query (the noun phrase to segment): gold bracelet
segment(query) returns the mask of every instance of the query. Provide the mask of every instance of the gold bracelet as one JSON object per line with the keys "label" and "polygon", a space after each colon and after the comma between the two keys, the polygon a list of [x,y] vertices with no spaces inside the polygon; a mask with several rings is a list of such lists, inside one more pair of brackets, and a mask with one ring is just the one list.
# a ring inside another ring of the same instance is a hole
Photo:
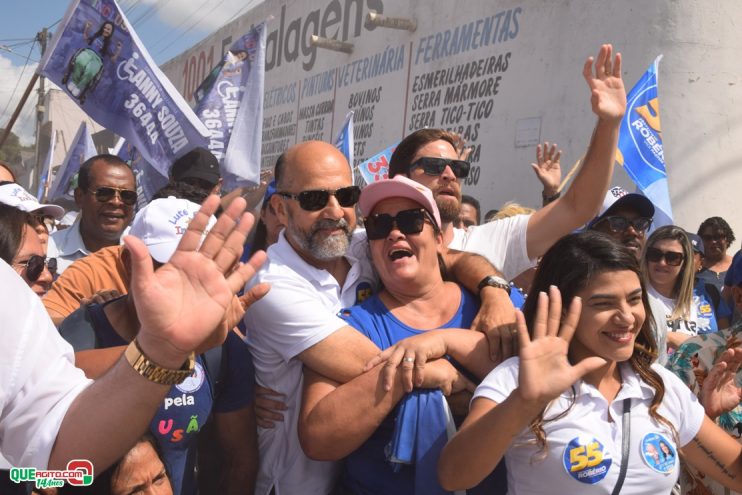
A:
{"label": "gold bracelet", "polygon": [[195,353],[191,353],[187,360],[181,368],[177,370],[162,367],[155,363],[146,356],[135,338],[126,349],[125,356],[128,362],[138,374],[157,384],[168,385],[173,385],[182,383],[185,379],[192,375],[195,365]]}

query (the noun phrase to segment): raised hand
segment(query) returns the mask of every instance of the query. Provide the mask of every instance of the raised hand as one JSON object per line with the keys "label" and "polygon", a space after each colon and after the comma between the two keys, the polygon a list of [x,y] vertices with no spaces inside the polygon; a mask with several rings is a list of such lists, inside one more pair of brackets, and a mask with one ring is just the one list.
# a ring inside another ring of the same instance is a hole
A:
{"label": "raised hand", "polygon": [[[597,59],[589,57],[585,63],[582,74],[591,90],[591,98],[592,110],[600,119],[611,120],[620,120],[624,115],[626,108],[626,93],[621,75],[621,54],[617,53],[612,60],[613,47],[609,43],[601,46]],[[595,66],[593,71],[593,61]]]}
{"label": "raised hand", "polygon": [[560,163],[560,159],[562,151],[558,149],[556,143],[551,144],[547,141],[542,144],[537,144],[536,153],[537,163],[531,163],[532,167],[543,187],[543,193],[544,197],[549,197],[553,196],[559,191],[559,187],[562,179],[562,175]]}
{"label": "raised hand", "polygon": [[703,383],[700,394],[700,401],[704,407],[707,415],[714,420],[722,414],[735,408],[742,400],[742,388],[738,387],[735,380],[742,361],[742,348],[731,348],[723,352],[717,359]]}
{"label": "raised hand", "polygon": [[245,200],[236,198],[224,212],[201,244],[201,240],[210,218],[219,205],[219,198],[213,195],[205,200],[201,208],[191,222],[176,251],[167,263],[155,272],[147,248],[140,240],[130,236],[125,237],[124,241],[131,254],[132,269],[131,292],[141,325],[137,339],[147,355],[159,365],[171,368],[180,368],[189,353],[206,345],[222,343],[230,329],[222,323],[235,295],[254,274],[265,258],[264,253],[252,258],[248,264],[241,264],[233,270],[235,263],[242,251],[246,236],[253,224],[253,216],[244,212]]}
{"label": "raised hand", "polygon": [[523,315],[519,310],[517,314],[520,348],[519,385],[517,390],[523,400],[544,407],[586,374],[606,364],[605,360],[596,356],[586,358],[573,366],[568,360],[569,344],[575,332],[581,311],[581,300],[578,296],[574,298],[562,321],[562,306],[561,295],[558,289],[552,285],[548,294],[541,292],[538,297],[537,310],[533,326],[533,339],[529,336]]}

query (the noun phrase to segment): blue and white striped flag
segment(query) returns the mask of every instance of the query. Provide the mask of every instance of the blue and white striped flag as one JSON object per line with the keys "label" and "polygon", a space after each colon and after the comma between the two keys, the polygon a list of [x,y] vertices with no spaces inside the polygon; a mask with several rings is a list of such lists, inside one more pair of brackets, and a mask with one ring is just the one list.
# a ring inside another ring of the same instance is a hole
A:
{"label": "blue and white striped flag", "polygon": [[46,192],[50,170],[53,159],[56,142],[56,132],[52,132],[49,147],[44,165],[44,168],[39,180],[37,192],[37,197],[40,203],[41,202],[45,201]]}
{"label": "blue and white striped flag", "polygon": [[80,168],[83,162],[96,155],[96,152],[92,138],[88,130],[86,122],[82,122],[74,138],[63,163],[58,170],[53,179],[46,198],[51,201],[65,197],[70,198],[69,190],[71,181]]}
{"label": "blue and white striped flag", "polygon": [[260,181],[260,158],[262,142],[263,98],[265,69],[266,25],[261,22],[232,45],[222,61],[196,91],[197,106],[195,112],[209,130],[210,136],[207,147],[219,161],[224,190],[230,190],[236,187],[257,185]]}
{"label": "blue and white striped flag", "polygon": [[353,118],[354,112],[350,111],[346,116],[344,123],[337,136],[334,144],[343,154],[346,158],[351,169],[351,175],[355,183],[354,164],[354,131]]}
{"label": "blue and white striped flag", "polygon": [[658,90],[658,64],[663,56],[659,55],[627,95],[627,109],[621,125],[618,145],[617,160],[637,186],[637,190],[651,200],[656,209],[653,226],[656,227],[672,223],[672,211],[669,193],[660,122]]}
{"label": "blue and white striped flag", "polygon": [[173,161],[196,146],[206,146],[208,131],[175,88],[152,60],[115,0],[73,0],[37,70],[63,89],[90,116],[101,125],[125,138],[136,147],[145,159],[165,175]]}

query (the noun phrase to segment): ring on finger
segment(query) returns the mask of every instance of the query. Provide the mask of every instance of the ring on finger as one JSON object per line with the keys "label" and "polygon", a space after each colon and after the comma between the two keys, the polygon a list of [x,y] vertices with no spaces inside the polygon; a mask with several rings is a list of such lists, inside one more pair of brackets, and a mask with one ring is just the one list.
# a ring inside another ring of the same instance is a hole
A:
{"label": "ring on finger", "polygon": [[415,358],[413,357],[404,357],[402,361],[408,363],[413,363],[415,360]]}

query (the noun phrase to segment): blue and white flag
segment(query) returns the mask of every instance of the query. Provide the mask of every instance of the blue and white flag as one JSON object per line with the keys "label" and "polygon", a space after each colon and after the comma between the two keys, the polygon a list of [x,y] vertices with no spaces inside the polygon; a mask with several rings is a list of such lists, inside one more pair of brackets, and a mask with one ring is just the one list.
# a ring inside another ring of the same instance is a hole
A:
{"label": "blue and white flag", "polygon": [[101,125],[124,137],[137,148],[145,159],[164,174],[176,159],[196,146],[206,146],[208,131],[150,57],[122,11],[114,0],[73,0],[37,70],[60,87],[89,115]]}
{"label": "blue and white flag", "polygon": [[370,184],[377,181],[387,179],[388,177],[389,162],[394,151],[399,143],[399,141],[363,162],[359,164],[357,168],[360,172],[366,184]]}
{"label": "blue and white flag", "polygon": [[136,148],[129,143],[123,138],[120,139],[116,146],[111,152],[130,165],[135,176],[138,196],[136,209],[137,211],[147,205],[152,199],[155,193],[169,183],[168,177],[164,176],[143,158]]}
{"label": "blue and white flag", "polygon": [[344,123],[337,136],[334,144],[343,154],[346,158],[351,168],[351,175],[354,181],[355,178],[354,169],[354,133],[353,118],[354,112],[350,111],[346,116]]}
{"label": "blue and white flag", "polygon": [[52,132],[50,140],[50,143],[45,162],[44,163],[44,167],[38,183],[37,196],[39,202],[45,201],[48,180],[56,144],[56,132]]}
{"label": "blue and white flag", "polygon": [[263,97],[265,69],[266,24],[261,22],[232,45],[219,66],[213,70],[196,91],[197,105],[195,112],[209,130],[208,148],[219,161],[224,188],[230,190],[236,187],[257,185],[260,181],[260,158],[262,142]]}
{"label": "blue and white flag", "polygon": [[82,122],[74,138],[64,161],[56,173],[52,181],[46,198],[51,201],[65,197],[69,198],[70,182],[77,173],[84,162],[97,154],[93,142],[92,138],[88,130],[86,122]]}
{"label": "blue and white flag", "polygon": [[627,109],[621,125],[618,145],[617,160],[637,186],[637,190],[651,200],[656,207],[654,227],[672,223],[672,211],[669,194],[660,123],[658,88],[658,64],[663,56],[659,55],[627,95]]}

